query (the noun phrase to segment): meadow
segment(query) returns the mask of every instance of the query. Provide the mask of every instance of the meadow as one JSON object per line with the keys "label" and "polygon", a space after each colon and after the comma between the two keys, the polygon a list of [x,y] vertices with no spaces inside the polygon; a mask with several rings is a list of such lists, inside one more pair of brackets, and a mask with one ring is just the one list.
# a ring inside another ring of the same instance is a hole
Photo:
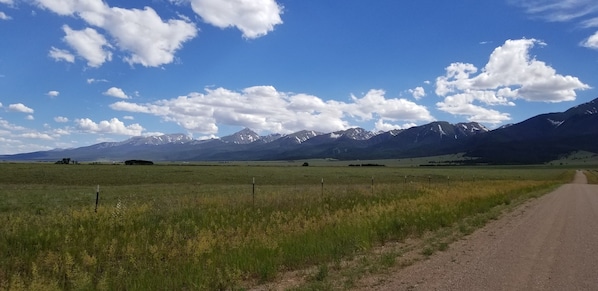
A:
{"label": "meadow", "polygon": [[[205,290],[242,289],[274,280],[282,273],[346,260],[388,243],[421,236],[425,233],[456,225],[469,218],[497,207],[540,195],[572,179],[574,169],[559,167],[352,167],[322,162],[303,168],[299,163],[254,163],[138,166],[110,165],[59,165],[40,163],[0,163],[0,290],[124,290],[170,289]],[[96,194],[99,198],[96,209]]]}

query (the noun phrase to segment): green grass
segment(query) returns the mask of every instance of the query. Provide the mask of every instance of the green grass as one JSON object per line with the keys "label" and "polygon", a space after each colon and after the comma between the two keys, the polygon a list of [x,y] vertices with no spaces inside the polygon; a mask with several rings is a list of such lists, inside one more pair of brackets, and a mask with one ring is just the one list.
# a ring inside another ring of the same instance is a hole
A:
{"label": "green grass", "polygon": [[[275,280],[281,272],[319,266],[312,278],[314,288],[328,288],[329,264],[363,253],[379,245],[455,225],[517,199],[527,193],[548,189],[571,179],[573,170],[554,167],[435,168],[295,166],[268,163],[259,165],[166,165],[144,166],[98,165],[0,164],[0,249],[3,257],[0,261],[0,289],[83,289],[232,289]],[[99,207],[95,213],[96,185],[100,185]],[[377,263],[390,266],[394,262],[390,256]],[[447,247],[439,243],[424,253]]]}

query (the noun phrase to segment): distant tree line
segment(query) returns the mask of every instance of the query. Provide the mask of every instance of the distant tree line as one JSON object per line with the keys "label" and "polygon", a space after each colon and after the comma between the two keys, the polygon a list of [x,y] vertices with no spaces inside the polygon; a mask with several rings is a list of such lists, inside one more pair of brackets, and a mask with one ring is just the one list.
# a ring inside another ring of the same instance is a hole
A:
{"label": "distant tree line", "polygon": [[154,163],[152,161],[142,160],[126,160],[125,163],[125,165],[153,165]]}
{"label": "distant tree line", "polygon": [[78,161],[72,160],[70,159],[72,158],[62,158],[64,159],[55,162],[55,164],[78,164]]}
{"label": "distant tree line", "polygon": [[386,165],[382,164],[366,163],[364,164],[349,164],[350,167],[361,167],[359,166],[364,167],[383,167]]}

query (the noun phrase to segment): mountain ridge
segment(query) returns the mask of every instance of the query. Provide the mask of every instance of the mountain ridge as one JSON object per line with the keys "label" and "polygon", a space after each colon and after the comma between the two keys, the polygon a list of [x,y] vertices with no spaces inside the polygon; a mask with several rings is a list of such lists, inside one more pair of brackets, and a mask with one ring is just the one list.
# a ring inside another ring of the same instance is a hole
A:
{"label": "mountain ridge", "polygon": [[120,142],[107,142],[71,149],[59,149],[12,155],[0,155],[0,160],[45,161],[53,161],[68,157],[80,161],[143,159],[158,161],[243,160],[285,160],[319,158],[352,159],[377,159],[400,158],[458,153],[463,153],[477,162],[498,164],[505,163],[542,163],[576,150],[583,150],[598,153],[598,143],[594,142],[598,137],[598,98],[589,102],[575,106],[563,112],[548,113],[537,115],[521,122],[491,130],[476,122],[467,122],[452,124],[445,121],[436,121],[426,124],[409,128],[375,133],[358,127],[327,133],[305,130],[289,134],[271,134],[262,136],[248,128],[227,136],[205,140],[196,140],[182,133],[168,134],[157,136],[136,136]]}

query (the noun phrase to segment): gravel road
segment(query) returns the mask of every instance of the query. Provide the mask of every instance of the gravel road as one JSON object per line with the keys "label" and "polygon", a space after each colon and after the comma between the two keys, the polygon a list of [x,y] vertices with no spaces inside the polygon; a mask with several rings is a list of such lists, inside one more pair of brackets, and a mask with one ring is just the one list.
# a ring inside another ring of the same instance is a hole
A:
{"label": "gravel road", "polygon": [[588,185],[583,172],[578,171],[573,182],[562,186],[553,192],[526,203],[461,240],[452,244],[446,251],[436,253],[428,259],[402,269],[386,278],[382,283],[367,287],[368,290],[598,290],[598,185]]}

